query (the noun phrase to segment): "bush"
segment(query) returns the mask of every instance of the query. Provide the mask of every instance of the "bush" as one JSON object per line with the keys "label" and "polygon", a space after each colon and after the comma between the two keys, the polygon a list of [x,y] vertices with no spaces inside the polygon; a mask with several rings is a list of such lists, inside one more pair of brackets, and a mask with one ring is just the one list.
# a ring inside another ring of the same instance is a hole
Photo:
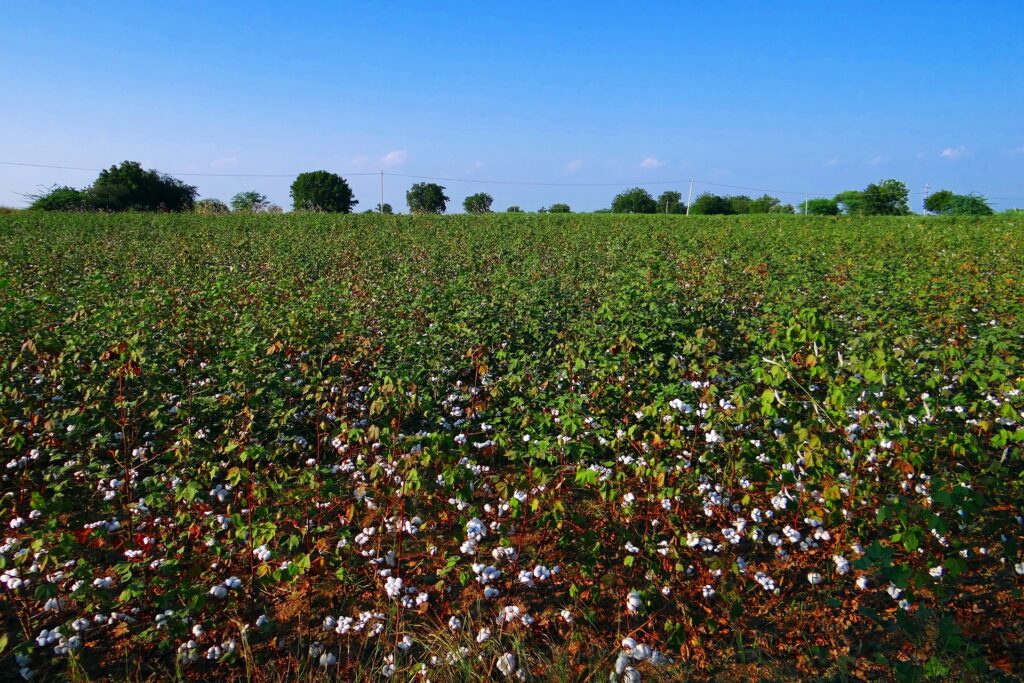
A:
{"label": "bush", "polygon": [[264,212],[270,205],[268,198],[263,194],[256,191],[244,191],[236,194],[231,200],[231,206],[234,211],[240,212],[253,213]]}
{"label": "bush", "polygon": [[802,211],[809,215],[837,216],[840,212],[838,203],[835,199],[823,198],[814,198],[806,201],[801,207]]}
{"label": "bush", "polygon": [[89,196],[91,205],[96,209],[108,211],[163,211],[168,212],[189,211],[193,209],[197,188],[172,177],[153,170],[144,170],[138,162],[126,161],[119,166],[115,165],[102,171],[91,187],[85,191]]}
{"label": "bush", "polygon": [[338,175],[324,170],[301,173],[292,184],[290,192],[295,210],[334,213],[350,213],[352,209],[358,202],[354,198],[353,193],[345,179]]}
{"label": "bush", "polygon": [[548,211],[551,213],[571,213],[571,209],[569,205],[564,203],[555,203],[557,204],[552,204]]}
{"label": "bush", "polygon": [[520,206],[514,205],[509,207],[508,207],[506,211],[508,213],[519,213],[523,212],[523,211]]}
{"label": "bush", "polygon": [[88,192],[67,186],[58,186],[49,189],[46,193],[28,196],[32,201],[29,208],[34,210],[55,211],[84,211],[91,210],[93,206]]}
{"label": "bush", "polygon": [[221,215],[229,213],[230,209],[225,203],[218,199],[212,198],[198,200],[194,206],[194,210],[197,214],[206,215]]}

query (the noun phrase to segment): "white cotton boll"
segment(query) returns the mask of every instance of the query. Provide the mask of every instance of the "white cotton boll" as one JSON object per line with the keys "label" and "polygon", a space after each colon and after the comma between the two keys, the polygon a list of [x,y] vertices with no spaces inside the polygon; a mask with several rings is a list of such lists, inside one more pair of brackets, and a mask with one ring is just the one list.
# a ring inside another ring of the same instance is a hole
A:
{"label": "white cotton boll", "polygon": [[230,589],[237,589],[241,587],[242,583],[241,579],[235,576],[233,576],[224,581],[224,585]]}
{"label": "white cotton boll", "polygon": [[643,605],[643,601],[641,596],[637,591],[632,591],[627,595],[626,604],[627,610],[631,613],[635,613],[641,609]]}
{"label": "white cotton boll", "polygon": [[851,563],[841,555],[833,555],[832,559],[836,565],[836,569],[839,574],[846,574],[850,571],[851,567]]}
{"label": "white cotton boll", "polygon": [[858,589],[862,590],[866,590],[869,586],[869,582],[867,577],[862,576],[857,578],[855,584]]}
{"label": "white cotton boll", "polygon": [[1014,565],[1015,572],[1019,575],[1024,575],[1024,562],[1019,562]]}
{"label": "white cotton boll", "polygon": [[614,673],[617,675],[622,675],[630,663],[630,656],[625,652],[619,652],[614,665]]}
{"label": "white cotton boll", "polygon": [[462,629],[462,622],[460,618],[456,616],[452,616],[448,621],[448,626],[452,631],[456,631]]}
{"label": "white cotton boll", "polygon": [[266,625],[269,624],[270,620],[266,614],[262,614],[257,618],[256,623],[257,628],[261,628]]}
{"label": "white cotton boll", "polygon": [[479,631],[476,637],[476,641],[479,645],[485,642],[491,637],[491,630],[486,627],[482,627]]}
{"label": "white cotton boll", "polygon": [[488,587],[483,590],[484,597],[488,599],[492,599],[496,598],[500,595],[500,591],[496,588],[492,587]]}
{"label": "white cotton boll", "polygon": [[713,597],[716,593],[715,589],[710,585],[705,585],[702,589],[702,594],[705,599],[709,599]]}
{"label": "white cotton boll", "polygon": [[823,577],[820,573],[812,571],[807,574],[807,578],[808,582],[812,585],[817,585],[823,582]]}
{"label": "white cotton boll", "polygon": [[640,672],[631,667],[626,669],[623,675],[622,679],[623,683],[641,683],[642,678]]}
{"label": "white cotton boll", "polygon": [[568,624],[573,623],[573,617],[571,612],[567,609],[563,609],[560,613],[561,618]]}
{"label": "white cotton boll", "polygon": [[337,661],[337,656],[329,652],[325,652],[320,655],[319,662],[320,666],[326,668],[335,665]]}
{"label": "white cotton boll", "polygon": [[200,624],[196,624],[192,627],[191,632],[194,637],[199,638],[204,634],[204,627]]}
{"label": "white cotton boll", "polygon": [[219,585],[210,587],[209,594],[219,599],[223,599],[227,597],[228,593],[228,589],[223,585]]}
{"label": "white cotton boll", "polygon": [[516,662],[515,656],[511,653],[505,653],[497,658],[496,666],[501,673],[506,677],[510,677],[515,670]]}
{"label": "white cotton boll", "polygon": [[944,572],[944,568],[940,565],[938,565],[929,569],[929,574],[935,579],[939,579],[943,576]]}
{"label": "white cotton boll", "polygon": [[402,639],[398,644],[398,648],[404,652],[409,650],[413,646],[414,642],[409,635],[404,635]]}
{"label": "white cotton boll", "polygon": [[218,646],[214,645],[209,648],[206,653],[205,658],[208,660],[214,660],[219,659],[222,655],[222,649]]}

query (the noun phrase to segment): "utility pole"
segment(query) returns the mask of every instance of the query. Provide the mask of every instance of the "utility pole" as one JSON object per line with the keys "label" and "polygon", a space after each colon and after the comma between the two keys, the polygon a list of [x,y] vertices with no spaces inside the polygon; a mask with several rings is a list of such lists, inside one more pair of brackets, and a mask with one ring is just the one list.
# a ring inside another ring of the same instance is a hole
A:
{"label": "utility pole", "polygon": [[804,215],[808,215],[809,197],[810,196],[805,194],[805,198]]}
{"label": "utility pole", "polygon": [[690,213],[690,209],[692,202],[692,195],[694,180],[695,179],[691,178],[688,195],[686,210],[687,217]]}
{"label": "utility pole", "polygon": [[379,211],[382,215],[384,211],[384,173],[382,169],[380,172],[380,201]]}
{"label": "utility pole", "polygon": [[927,214],[928,212],[926,206],[929,195],[930,185],[929,183],[925,183],[924,188],[922,209],[923,213]]}

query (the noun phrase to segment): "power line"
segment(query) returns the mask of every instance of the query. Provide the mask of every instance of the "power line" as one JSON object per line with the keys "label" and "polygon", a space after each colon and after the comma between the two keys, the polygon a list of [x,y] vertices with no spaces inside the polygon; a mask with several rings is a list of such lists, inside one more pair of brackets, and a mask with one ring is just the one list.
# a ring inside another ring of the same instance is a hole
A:
{"label": "power line", "polygon": [[[189,172],[162,172],[168,175],[179,176],[212,177],[233,177],[256,178],[294,178],[298,173],[282,174],[227,173]],[[0,161],[1,165],[50,169],[92,172],[101,172],[106,169],[65,166],[17,162]],[[374,172],[360,172],[358,173],[343,173],[340,175],[351,176],[367,176],[378,175]]]}
{"label": "power line", "polygon": [[[623,182],[558,182],[464,178],[379,172],[341,172],[340,175],[353,177],[384,176],[420,180],[491,185],[549,187],[609,187],[613,188],[626,187],[666,185],[683,185],[688,183],[712,187],[717,187],[779,195],[832,197],[836,193],[809,193],[805,191],[771,189],[715,182],[697,178],[666,180],[650,180]],[[193,177],[257,178],[294,178],[298,173],[270,173],[266,174],[246,173],[176,172],[167,172],[167,175]],[[100,172],[106,169],[7,161],[0,161],[0,165],[88,172]],[[1024,197],[1014,197],[983,195],[987,200],[1022,201]],[[907,194],[911,196],[927,195],[927,192],[912,191]]]}

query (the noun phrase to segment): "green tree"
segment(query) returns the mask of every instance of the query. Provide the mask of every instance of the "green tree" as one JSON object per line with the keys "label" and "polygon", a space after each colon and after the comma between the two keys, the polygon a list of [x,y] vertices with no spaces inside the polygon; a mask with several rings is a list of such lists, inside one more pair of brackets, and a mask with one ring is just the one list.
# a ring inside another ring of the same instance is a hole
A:
{"label": "green tree", "polygon": [[470,195],[464,199],[463,206],[465,212],[471,214],[482,214],[491,212],[491,206],[493,202],[493,197],[486,193],[481,192]]}
{"label": "green tree", "polygon": [[551,205],[548,209],[550,213],[571,213],[571,209],[569,205],[565,203],[556,203]]}
{"label": "green tree", "polygon": [[744,214],[751,213],[751,205],[753,201],[749,196],[743,195],[734,195],[725,197],[726,200],[729,204],[731,214]]}
{"label": "green tree", "polygon": [[769,208],[768,213],[775,214],[795,214],[796,210],[792,204],[777,204]]}
{"label": "green tree", "polygon": [[88,192],[67,186],[55,186],[42,193],[26,195],[27,198],[32,200],[29,209],[49,211],[87,211],[93,209],[92,201]]}
{"label": "green tree", "polygon": [[614,198],[612,205],[612,211],[615,213],[636,213],[647,214],[656,213],[658,208],[657,202],[645,189],[637,187],[630,189],[619,194]]}
{"label": "green tree", "polygon": [[824,198],[814,198],[808,200],[800,205],[801,211],[809,215],[820,215],[833,216],[838,215],[840,211],[838,202],[834,199]]}
{"label": "green tree", "polygon": [[838,194],[833,198],[841,212],[847,215],[859,215],[863,214],[864,208],[863,192],[856,190],[849,190]]}
{"label": "green tree", "polygon": [[513,206],[509,206],[506,210],[507,213],[520,213],[524,211],[517,205],[511,205]]}
{"label": "green tree", "polygon": [[905,215],[909,213],[909,208],[907,202],[909,192],[905,184],[895,179],[890,179],[870,184],[862,191],[863,215]]}
{"label": "green tree", "polygon": [[98,209],[108,211],[187,211],[192,210],[197,192],[197,188],[172,177],[154,170],[144,170],[138,162],[126,161],[119,166],[115,165],[102,171],[94,183],[87,191],[91,198],[91,204]]}
{"label": "green tree", "polygon": [[444,193],[445,188],[437,184],[431,183],[415,183],[406,194],[407,203],[412,213],[434,213],[441,214],[445,212],[447,202],[451,200]]}
{"label": "green tree", "polygon": [[691,209],[691,213],[699,215],[728,215],[734,213],[734,207],[729,198],[709,193],[703,193],[694,200]]}
{"label": "green tree", "polygon": [[954,195],[944,208],[943,214],[957,216],[976,216],[993,215],[994,212],[984,197],[974,194],[967,195]]}
{"label": "green tree", "polygon": [[230,209],[225,203],[218,199],[212,198],[207,198],[195,202],[194,210],[197,214],[206,215],[221,215],[229,213]]}
{"label": "green tree", "polygon": [[682,195],[679,191],[663,191],[656,200],[657,210],[660,213],[665,213],[678,214],[685,213],[686,209],[685,205],[681,200]]}
{"label": "green tree", "polygon": [[928,196],[924,203],[924,207],[925,211],[932,213],[940,214],[944,213],[949,203],[956,195],[950,190],[940,190]]}
{"label": "green tree", "polygon": [[762,196],[756,199],[750,200],[747,209],[747,213],[757,214],[770,213],[774,213],[773,209],[781,205],[780,200],[767,194],[763,194]]}
{"label": "green tree", "polygon": [[386,203],[382,204],[378,203],[375,208],[374,211],[381,214],[390,215],[394,213],[392,205]]}
{"label": "green tree", "polygon": [[334,213],[350,213],[358,201],[354,199],[353,193],[345,179],[338,175],[324,170],[299,174],[291,186],[290,192],[295,210]]}
{"label": "green tree", "polygon": [[266,211],[270,204],[269,200],[265,195],[253,190],[236,193],[231,200],[231,206],[234,211],[239,212],[256,213]]}

